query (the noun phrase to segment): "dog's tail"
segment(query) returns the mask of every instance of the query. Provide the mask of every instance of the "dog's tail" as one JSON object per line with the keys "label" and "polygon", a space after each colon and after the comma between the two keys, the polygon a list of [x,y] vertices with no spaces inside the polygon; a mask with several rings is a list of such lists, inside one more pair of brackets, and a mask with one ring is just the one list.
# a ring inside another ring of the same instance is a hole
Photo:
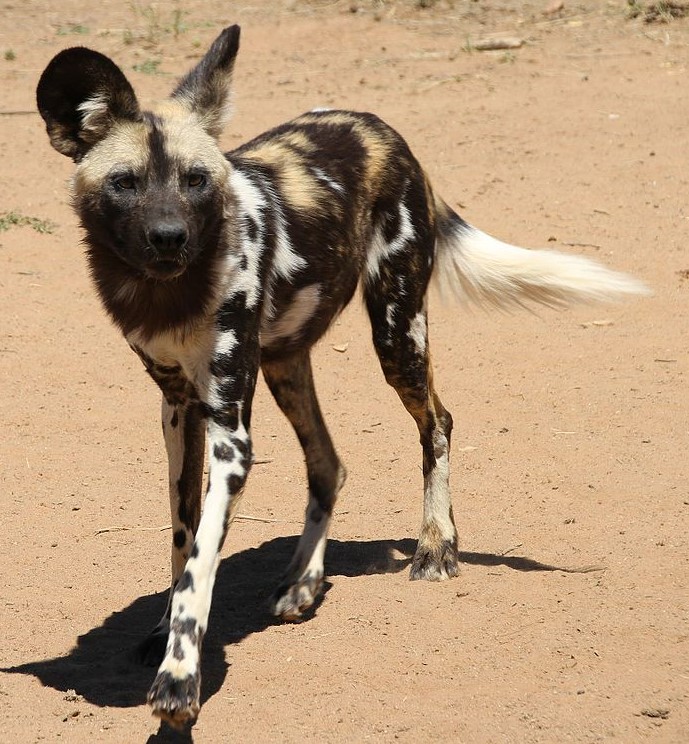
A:
{"label": "dog's tail", "polygon": [[630,276],[610,270],[590,259],[554,251],[530,250],[503,243],[466,223],[444,203],[438,202],[438,230],[433,278],[443,296],[449,295],[461,300],[507,309],[518,306],[527,306],[531,302],[553,307],[561,307],[569,304],[619,300],[630,295],[650,294],[648,288],[641,282]]}

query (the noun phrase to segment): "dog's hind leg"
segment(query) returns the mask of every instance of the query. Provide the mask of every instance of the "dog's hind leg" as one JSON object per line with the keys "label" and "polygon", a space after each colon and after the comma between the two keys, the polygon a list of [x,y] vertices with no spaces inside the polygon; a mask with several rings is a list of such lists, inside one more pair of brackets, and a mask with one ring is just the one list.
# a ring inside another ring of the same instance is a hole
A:
{"label": "dog's hind leg", "polygon": [[272,610],[275,615],[289,621],[299,620],[304,611],[313,605],[322,586],[324,571],[323,563],[329,525],[337,495],[345,480],[346,472],[338,458],[321,413],[315,390],[309,351],[305,350],[283,359],[261,362],[264,376],[277,403],[292,425],[304,451],[308,480],[308,498],[304,529],[285,576],[273,595]]}
{"label": "dog's hind leg", "polygon": [[427,340],[426,309],[419,309],[411,318],[401,313],[399,306],[390,322],[380,317],[374,302],[369,301],[369,310],[374,321],[374,343],[387,381],[396,391],[405,407],[413,417],[419,430],[423,461],[424,493],[422,525],[418,544],[411,568],[410,579],[439,580],[458,575],[458,547],[449,489],[449,459],[452,425],[452,417],[442,404],[433,386]]}
{"label": "dog's hind leg", "polygon": [[426,220],[424,208],[416,209],[416,220],[403,202],[398,205],[397,232],[388,228],[391,238],[384,240],[384,230],[379,231],[369,254],[364,291],[367,308],[371,319],[374,345],[387,381],[392,386],[415,421],[419,431],[423,457],[424,494],[422,525],[417,549],[411,566],[410,579],[441,580],[458,574],[458,548],[449,490],[449,460],[452,419],[434,390],[428,342],[426,305],[425,296],[433,261],[433,231]]}

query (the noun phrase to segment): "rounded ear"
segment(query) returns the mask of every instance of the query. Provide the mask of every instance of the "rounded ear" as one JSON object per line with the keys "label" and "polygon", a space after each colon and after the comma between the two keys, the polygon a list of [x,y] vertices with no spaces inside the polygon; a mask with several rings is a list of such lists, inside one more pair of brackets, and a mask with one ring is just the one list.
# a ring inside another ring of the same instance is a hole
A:
{"label": "rounded ear", "polygon": [[103,138],[114,123],[119,120],[139,120],[141,116],[139,106],[132,87],[119,67],[103,54],[83,47],[74,47],[61,52],[54,57],[43,72],[37,87],[37,106],[46,126],[52,146],[59,152],[78,162],[91,147]]}
{"label": "rounded ear", "polygon": [[223,30],[200,61],[180,82],[171,96],[180,101],[191,111],[197,114],[207,132],[216,138],[221,134],[223,126],[229,117],[230,84],[235,61],[239,48],[240,28],[237,24]]}

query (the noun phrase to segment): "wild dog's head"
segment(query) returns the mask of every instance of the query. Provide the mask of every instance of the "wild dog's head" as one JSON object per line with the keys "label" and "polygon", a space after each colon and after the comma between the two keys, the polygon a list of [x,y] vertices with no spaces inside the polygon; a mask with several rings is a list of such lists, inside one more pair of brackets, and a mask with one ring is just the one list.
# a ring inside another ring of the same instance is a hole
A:
{"label": "wild dog's head", "polygon": [[[119,272],[123,283],[173,284],[197,264],[211,259],[203,255],[217,249],[225,212],[229,167],[216,142],[228,113],[229,84],[239,44],[239,26],[225,29],[196,67],[180,82],[170,97],[153,111],[142,111],[133,90],[124,74],[107,56],[82,47],[66,49],[53,58],[42,75],[37,88],[37,102],[54,149],[77,162],[74,184],[74,205],[85,229],[92,269],[102,295],[108,293],[102,284]],[[109,289],[117,294],[116,281]]]}

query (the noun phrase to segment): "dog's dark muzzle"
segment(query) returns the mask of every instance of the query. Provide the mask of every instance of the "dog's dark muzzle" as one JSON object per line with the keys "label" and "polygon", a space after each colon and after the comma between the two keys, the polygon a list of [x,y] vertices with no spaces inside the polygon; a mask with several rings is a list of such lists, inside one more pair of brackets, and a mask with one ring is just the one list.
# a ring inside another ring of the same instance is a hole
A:
{"label": "dog's dark muzzle", "polygon": [[150,258],[145,267],[146,273],[153,278],[162,280],[175,278],[185,271],[187,264],[187,247],[189,240],[189,234],[186,224],[180,220],[170,219],[157,222],[149,227],[146,232],[147,241],[150,248]]}

